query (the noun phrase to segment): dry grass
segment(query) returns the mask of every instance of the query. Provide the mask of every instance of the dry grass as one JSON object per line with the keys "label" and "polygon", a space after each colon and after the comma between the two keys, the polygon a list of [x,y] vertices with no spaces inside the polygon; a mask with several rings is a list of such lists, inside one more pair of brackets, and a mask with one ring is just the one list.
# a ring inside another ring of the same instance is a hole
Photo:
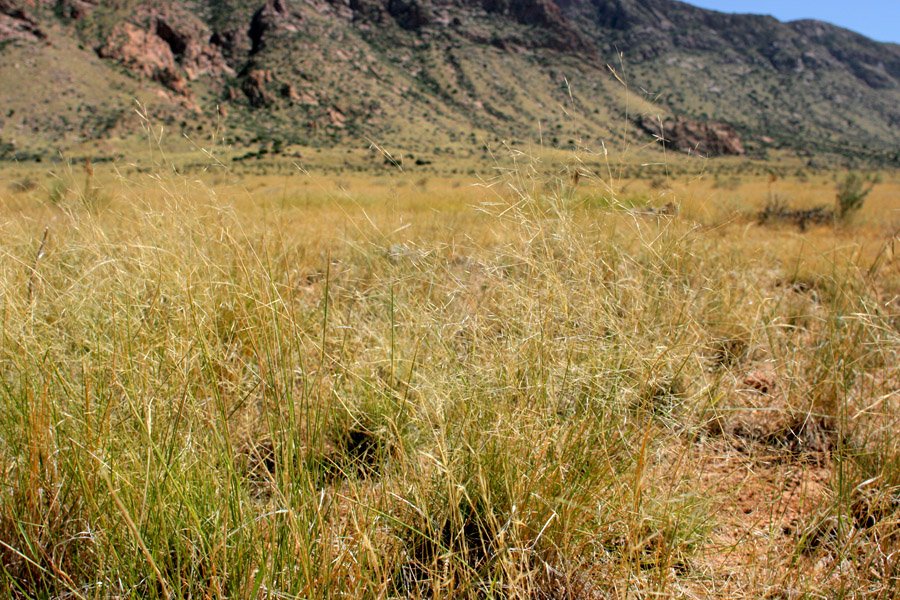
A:
{"label": "dry grass", "polygon": [[[892,439],[898,423],[899,277],[893,250],[897,183],[889,178],[876,187],[856,222],[836,228],[760,228],[750,216],[772,191],[766,179],[742,177],[728,189],[708,177],[679,181],[611,180],[581,166],[577,184],[522,157],[483,186],[457,185],[458,179],[350,175],[340,181],[301,174],[239,177],[225,170],[198,177],[174,176],[164,165],[118,177],[63,175],[58,186],[6,192],[0,239],[0,464],[4,482],[0,499],[0,592],[8,597],[145,598],[477,597],[482,598],[735,597],[894,597],[897,592],[898,453]],[[833,182],[820,180],[780,187],[780,192],[834,194]],[[671,201],[680,206],[678,216],[647,214],[631,207]]]}

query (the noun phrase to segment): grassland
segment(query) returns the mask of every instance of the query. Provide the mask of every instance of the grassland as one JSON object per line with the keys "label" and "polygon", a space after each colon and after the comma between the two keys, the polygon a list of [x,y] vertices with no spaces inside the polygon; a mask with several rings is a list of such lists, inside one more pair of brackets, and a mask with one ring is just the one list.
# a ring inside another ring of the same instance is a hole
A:
{"label": "grassland", "polygon": [[74,598],[894,598],[899,588],[900,453],[894,440],[900,416],[900,263],[894,253],[900,221],[900,178],[884,172],[862,210],[846,221],[800,229],[791,223],[757,224],[754,213],[776,198],[799,208],[832,203],[840,173],[789,166],[670,159],[669,165],[610,167],[602,154],[535,155],[505,151],[400,171],[359,150],[315,152],[269,161],[164,156],[155,148],[142,163],[4,168],[0,203],[0,593],[5,597]]}

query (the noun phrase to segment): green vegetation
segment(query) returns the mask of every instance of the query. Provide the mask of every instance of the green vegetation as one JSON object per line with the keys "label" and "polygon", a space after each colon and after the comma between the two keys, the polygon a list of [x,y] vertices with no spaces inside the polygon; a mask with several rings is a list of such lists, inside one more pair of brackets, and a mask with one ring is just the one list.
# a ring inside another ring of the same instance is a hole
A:
{"label": "green vegetation", "polygon": [[836,197],[836,214],[839,219],[846,219],[860,210],[866,198],[874,186],[876,182],[868,180],[856,172],[850,172],[839,182]]}

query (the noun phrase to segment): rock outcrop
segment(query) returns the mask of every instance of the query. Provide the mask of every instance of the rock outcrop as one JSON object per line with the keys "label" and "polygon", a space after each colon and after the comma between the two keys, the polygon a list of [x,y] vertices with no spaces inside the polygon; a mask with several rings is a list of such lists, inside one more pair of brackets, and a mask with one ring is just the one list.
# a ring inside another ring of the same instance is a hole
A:
{"label": "rock outcrop", "polygon": [[218,75],[231,72],[219,48],[210,42],[212,36],[207,26],[197,18],[172,8],[155,6],[133,16],[136,22],[124,21],[114,26],[104,42],[97,50],[100,57],[114,60],[136,73],[159,82],[178,94],[187,98],[193,98],[187,83],[205,74]]}
{"label": "rock outcrop", "polygon": [[433,17],[429,8],[416,0],[388,0],[387,5],[387,11],[394,19],[401,28],[408,30],[415,30],[428,25],[433,21]]}
{"label": "rock outcrop", "polygon": [[638,119],[637,123],[641,129],[659,139],[666,147],[687,153],[704,156],[743,155],[745,150],[739,137],[733,128],[729,124],[721,122],[703,122],[681,117],[661,121],[649,115],[644,115]]}
{"label": "rock outcrop", "polygon": [[268,38],[275,34],[295,33],[300,30],[303,20],[302,14],[292,8],[287,0],[269,0],[255,12],[250,23],[249,36],[251,43],[251,55],[259,52],[265,45]]}
{"label": "rock outcrop", "polygon": [[552,0],[479,0],[483,9],[489,13],[506,15],[522,25],[534,26],[537,35],[535,39],[539,39],[543,45],[565,51],[581,51],[587,49],[589,45],[581,35],[573,28],[556,3]]}
{"label": "rock outcrop", "polygon": [[551,0],[481,0],[481,7],[489,13],[499,13],[511,16],[521,24],[549,26],[553,27],[565,24],[565,20],[558,6]]}
{"label": "rock outcrop", "polygon": [[205,74],[219,75],[231,70],[226,64],[220,49],[211,43],[212,34],[207,26],[197,19],[171,13],[159,13],[151,16],[148,20],[156,35],[167,43],[177,64],[183,69],[188,79],[193,80]]}
{"label": "rock outcrop", "polygon": [[328,5],[339,15],[357,22],[367,22],[377,24],[384,24],[392,21],[404,30],[415,31],[435,23],[435,19],[433,11],[427,0],[326,0]]}
{"label": "rock outcrop", "polygon": [[[321,12],[324,7],[330,8],[335,14],[353,21],[381,25],[394,24],[406,31],[436,30],[450,25],[465,38],[476,42],[493,43],[502,48],[509,46],[550,47],[561,50],[587,49],[582,37],[569,24],[554,0],[307,0],[314,3]],[[478,21],[486,15],[529,28],[526,35],[507,35],[497,32],[487,35],[471,26],[473,22]]]}
{"label": "rock outcrop", "polygon": [[113,27],[105,42],[98,50],[98,56],[118,62],[130,70],[150,79],[156,80],[177,93],[184,95],[188,93],[186,78],[178,72],[174,56],[169,45],[153,31],[138,26],[129,22],[122,22]]}
{"label": "rock outcrop", "polygon": [[46,35],[35,19],[28,15],[26,4],[9,0],[0,0],[0,42],[18,39],[36,41],[45,39]]}
{"label": "rock outcrop", "polygon": [[56,6],[58,12],[64,19],[79,20],[85,18],[93,12],[97,4],[97,0],[59,0]]}
{"label": "rock outcrop", "polygon": [[245,95],[252,106],[259,107],[264,107],[269,105],[275,101],[275,95],[268,89],[269,84],[273,82],[273,77],[271,71],[262,69],[252,69],[246,73],[243,79],[242,90]]}

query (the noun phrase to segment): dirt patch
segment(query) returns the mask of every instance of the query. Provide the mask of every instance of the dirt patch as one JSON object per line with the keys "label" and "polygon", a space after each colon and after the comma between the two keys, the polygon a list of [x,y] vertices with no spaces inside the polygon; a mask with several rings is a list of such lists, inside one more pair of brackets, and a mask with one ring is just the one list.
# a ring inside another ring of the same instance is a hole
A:
{"label": "dirt patch", "polygon": [[773,572],[787,568],[804,528],[829,503],[831,472],[828,466],[796,462],[788,463],[770,458],[757,458],[735,448],[725,440],[718,440],[698,449],[695,464],[698,471],[698,484],[710,500],[710,510],[715,522],[707,542],[695,560],[695,570],[702,572],[709,581],[717,582],[717,597],[738,597],[743,590],[758,589],[756,579],[771,581]]}
{"label": "dirt patch", "polygon": [[840,441],[839,431],[833,419],[798,410],[782,390],[775,372],[765,366],[746,371],[743,376],[736,377],[733,391],[727,394],[728,401],[715,409],[715,413],[705,426],[706,434],[725,441],[734,448],[750,455],[758,455],[773,459],[788,461],[797,460],[825,464]]}

